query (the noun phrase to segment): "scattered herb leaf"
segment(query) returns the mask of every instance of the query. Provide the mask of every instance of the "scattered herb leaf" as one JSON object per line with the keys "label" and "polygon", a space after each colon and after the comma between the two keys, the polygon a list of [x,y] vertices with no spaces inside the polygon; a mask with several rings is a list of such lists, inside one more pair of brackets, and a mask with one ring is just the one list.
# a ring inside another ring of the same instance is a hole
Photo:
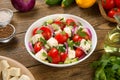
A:
{"label": "scattered herb leaf", "polygon": [[68,45],[72,50],[74,45],[74,44],[73,40],[68,39],[67,41]]}
{"label": "scattered herb leaf", "polygon": [[40,38],[40,40],[39,41],[43,43],[43,45],[47,44],[47,42],[44,38]]}
{"label": "scattered herb leaf", "polygon": [[58,52],[65,52],[65,47],[63,46],[59,46],[56,48],[60,51]]}
{"label": "scattered herb leaf", "polygon": [[44,31],[40,30],[36,30],[38,31],[35,33],[40,34]]}
{"label": "scattered herb leaf", "polygon": [[48,56],[48,59],[51,63],[52,61],[52,57]]}
{"label": "scattered herb leaf", "polygon": [[44,51],[42,54],[42,56],[47,57],[47,55]]}

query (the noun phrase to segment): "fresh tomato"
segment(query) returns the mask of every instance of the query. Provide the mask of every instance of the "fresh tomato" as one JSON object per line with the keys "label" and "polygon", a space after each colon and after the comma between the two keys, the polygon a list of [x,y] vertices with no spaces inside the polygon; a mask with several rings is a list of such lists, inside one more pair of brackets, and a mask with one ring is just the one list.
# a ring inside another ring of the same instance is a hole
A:
{"label": "fresh tomato", "polygon": [[42,34],[47,41],[52,35],[52,33],[50,29],[50,28],[44,26],[39,29],[43,31]]}
{"label": "fresh tomato", "polygon": [[102,5],[104,9],[109,10],[115,7],[115,3],[114,0],[102,0]]}
{"label": "fresh tomato", "polygon": [[57,56],[52,58],[52,63],[57,64],[61,61],[59,60],[61,60],[59,55],[57,55]]}
{"label": "fresh tomato", "polygon": [[38,27],[34,29],[33,30],[32,35],[35,35],[38,29]]}
{"label": "fresh tomato", "polygon": [[61,29],[63,30],[65,27],[66,26],[65,23],[59,20],[55,20],[54,23],[60,26]]}
{"label": "fresh tomato", "polygon": [[49,56],[53,58],[57,56],[58,54],[58,50],[55,48],[51,48],[48,53],[48,57]]}
{"label": "fresh tomato", "polygon": [[42,46],[42,43],[41,42],[37,42],[36,44],[35,42],[34,49],[35,53],[36,53],[41,50]]}
{"label": "fresh tomato", "polygon": [[56,34],[55,39],[59,42],[57,43],[62,44],[67,41],[68,37],[69,37],[67,33],[63,32],[64,33],[60,33]]}
{"label": "fresh tomato", "polygon": [[66,25],[76,26],[74,25],[76,25],[74,20],[72,19],[67,19],[66,21]]}
{"label": "fresh tomato", "polygon": [[120,9],[118,8],[114,8],[112,9],[108,12],[108,16],[112,18],[113,18],[116,13],[120,13]]}
{"label": "fresh tomato", "polygon": [[82,40],[82,36],[81,38],[78,34],[75,34],[73,37],[73,41],[76,42],[80,42]]}
{"label": "fresh tomato", "polygon": [[57,49],[55,48],[51,48],[49,52],[48,51],[48,56],[50,56],[52,60],[52,63],[58,64],[60,61],[60,57]]}
{"label": "fresh tomato", "polygon": [[80,58],[81,56],[85,54],[86,53],[82,52],[84,51],[79,48],[78,47],[75,51],[76,53],[76,57]]}
{"label": "fresh tomato", "polygon": [[120,8],[120,0],[115,0],[115,3],[118,8]]}
{"label": "fresh tomato", "polygon": [[68,55],[67,53],[63,52],[60,53],[61,61],[64,62],[65,61]]}

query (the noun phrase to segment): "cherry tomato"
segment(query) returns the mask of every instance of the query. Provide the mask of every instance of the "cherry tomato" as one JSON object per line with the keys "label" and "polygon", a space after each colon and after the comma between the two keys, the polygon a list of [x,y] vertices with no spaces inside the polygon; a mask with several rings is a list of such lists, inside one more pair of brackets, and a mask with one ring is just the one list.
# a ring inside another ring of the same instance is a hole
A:
{"label": "cherry tomato", "polygon": [[76,26],[74,25],[76,25],[74,20],[72,19],[67,19],[66,21],[66,25]]}
{"label": "cherry tomato", "polygon": [[120,9],[118,8],[114,8],[112,9],[108,12],[108,16],[112,18],[113,18],[116,13],[120,13]]}
{"label": "cherry tomato", "polygon": [[78,47],[75,51],[76,53],[76,57],[80,58],[81,56],[85,54],[86,53],[82,52],[84,51],[79,48]]}
{"label": "cherry tomato", "polygon": [[32,33],[32,35],[35,35],[38,29],[38,27],[34,29]]}
{"label": "cherry tomato", "polygon": [[58,54],[57,56],[52,58],[52,63],[57,64],[60,62],[60,56]]}
{"label": "cherry tomato", "polygon": [[61,52],[60,55],[62,63],[63,62],[65,61],[68,55],[67,53]]}
{"label": "cherry tomato", "polygon": [[68,38],[68,34],[66,33],[60,33],[56,34],[55,39],[59,42],[57,43],[62,44],[67,41]]}
{"label": "cherry tomato", "polygon": [[42,46],[42,43],[41,42],[37,42],[36,44],[35,42],[34,49],[35,53],[36,53],[41,50]]}
{"label": "cherry tomato", "polygon": [[43,31],[42,34],[47,41],[52,35],[52,33],[50,29],[51,28],[45,27],[44,26],[39,29]]}
{"label": "cherry tomato", "polygon": [[58,50],[55,48],[51,48],[49,52],[48,51],[48,56],[52,57],[53,58],[57,56],[58,54]]}
{"label": "cherry tomato", "polygon": [[115,0],[115,3],[118,8],[120,8],[120,0]]}
{"label": "cherry tomato", "polygon": [[84,38],[81,37],[77,34],[76,33],[73,37],[73,41],[75,42],[79,42]]}
{"label": "cherry tomato", "polygon": [[59,20],[55,20],[54,23],[60,26],[61,29],[63,30],[65,27],[66,26],[65,23]]}
{"label": "cherry tomato", "polygon": [[102,0],[102,5],[104,9],[109,10],[115,7],[115,3],[114,0]]}

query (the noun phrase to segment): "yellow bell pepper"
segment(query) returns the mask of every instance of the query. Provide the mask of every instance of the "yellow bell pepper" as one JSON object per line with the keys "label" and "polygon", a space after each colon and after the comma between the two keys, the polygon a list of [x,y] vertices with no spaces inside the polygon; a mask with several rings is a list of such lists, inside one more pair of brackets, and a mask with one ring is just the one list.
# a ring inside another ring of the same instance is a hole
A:
{"label": "yellow bell pepper", "polygon": [[82,8],[88,8],[92,6],[93,6],[96,1],[97,0],[76,0],[77,5]]}

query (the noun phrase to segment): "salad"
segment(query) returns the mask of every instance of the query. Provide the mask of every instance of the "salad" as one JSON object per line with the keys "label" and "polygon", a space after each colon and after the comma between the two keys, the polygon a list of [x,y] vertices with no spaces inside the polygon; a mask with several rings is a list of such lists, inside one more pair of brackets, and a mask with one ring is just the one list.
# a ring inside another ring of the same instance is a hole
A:
{"label": "salad", "polygon": [[41,60],[49,63],[58,64],[67,64],[75,62],[85,57],[90,52],[92,44],[91,40],[92,36],[90,31],[89,29],[84,27],[81,23],[74,20],[75,19],[67,18],[57,18],[55,19],[51,19],[44,22],[43,25],[38,26],[38,27],[33,29],[32,33],[31,33],[32,35],[30,39],[29,44],[28,44],[31,51],[35,56],[37,58]]}

